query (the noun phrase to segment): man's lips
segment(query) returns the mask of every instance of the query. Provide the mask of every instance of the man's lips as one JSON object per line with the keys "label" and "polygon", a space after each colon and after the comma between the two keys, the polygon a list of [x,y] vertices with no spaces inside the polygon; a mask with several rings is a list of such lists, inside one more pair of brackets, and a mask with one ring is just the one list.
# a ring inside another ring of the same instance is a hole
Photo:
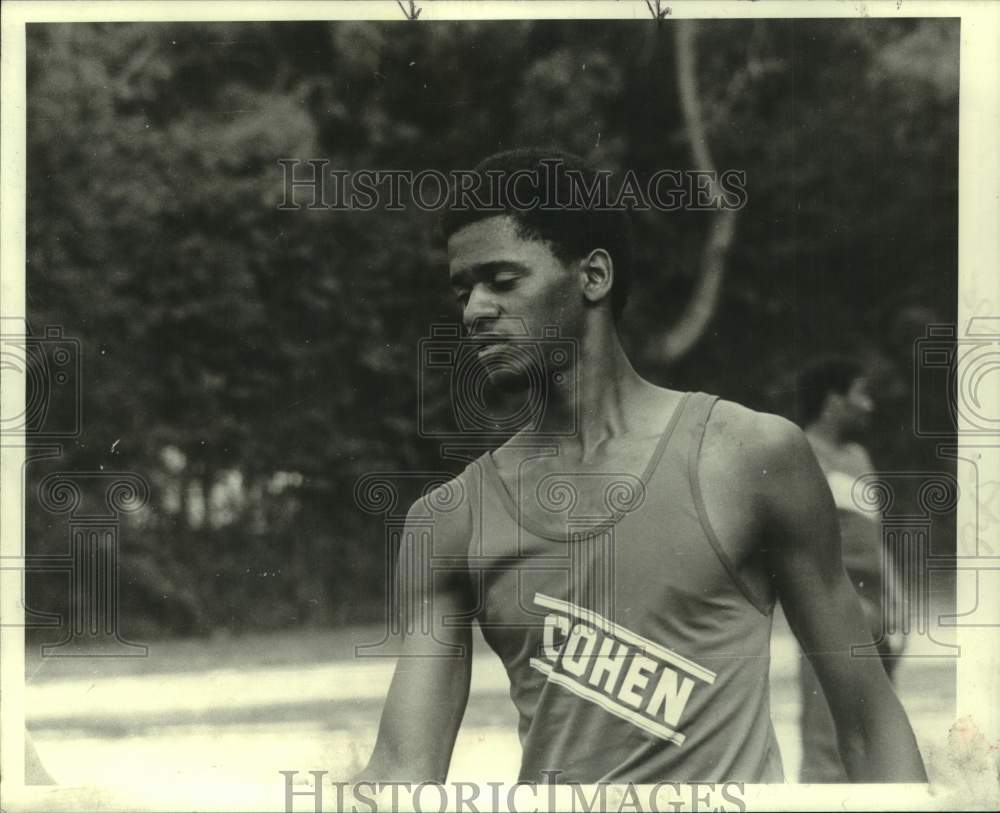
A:
{"label": "man's lips", "polygon": [[495,343],[487,343],[480,346],[477,352],[477,354],[480,358],[503,350],[505,342],[497,342]]}
{"label": "man's lips", "polygon": [[480,357],[484,356],[502,349],[509,341],[509,337],[498,334],[480,334],[469,338],[471,343],[477,347],[476,354]]}

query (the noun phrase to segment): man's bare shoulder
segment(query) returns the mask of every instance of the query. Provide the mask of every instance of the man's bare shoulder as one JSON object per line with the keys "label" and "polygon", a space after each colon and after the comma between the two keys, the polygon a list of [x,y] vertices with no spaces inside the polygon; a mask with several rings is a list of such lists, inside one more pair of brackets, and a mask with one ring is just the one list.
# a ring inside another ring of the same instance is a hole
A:
{"label": "man's bare shoulder", "polygon": [[812,458],[812,451],[804,432],[794,423],[778,415],[757,411],[731,401],[720,399],[713,409],[706,427],[703,450],[728,456],[733,463],[768,464],[775,466],[800,457],[805,454]]}
{"label": "man's bare shoulder", "polygon": [[794,423],[778,415],[756,411],[731,401],[720,400],[711,412],[703,440],[700,467],[704,477],[712,482],[719,493],[728,494],[736,501],[740,495],[757,506],[762,500],[772,507],[802,498],[809,489],[826,487],[817,459],[803,431]]}
{"label": "man's bare shoulder", "polygon": [[414,533],[423,528],[432,534],[434,556],[465,556],[472,531],[472,501],[475,495],[469,485],[467,471],[443,483],[430,489],[412,504],[407,514],[406,525],[409,532]]}
{"label": "man's bare shoulder", "polygon": [[810,504],[816,496],[827,491],[826,481],[804,432],[794,423],[778,415],[756,411],[730,401],[720,400],[713,409],[706,427],[699,467],[706,499],[717,503],[716,511],[739,517],[744,511],[757,518],[784,516],[799,510],[798,506]]}

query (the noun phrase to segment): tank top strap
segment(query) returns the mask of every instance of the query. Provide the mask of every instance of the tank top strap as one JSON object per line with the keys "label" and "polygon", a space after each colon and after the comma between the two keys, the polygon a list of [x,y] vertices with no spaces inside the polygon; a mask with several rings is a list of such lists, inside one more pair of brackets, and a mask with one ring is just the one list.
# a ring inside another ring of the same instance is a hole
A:
{"label": "tank top strap", "polygon": [[748,600],[761,614],[770,615],[773,599],[763,577],[748,581],[739,571],[716,534],[709,519],[698,475],[699,458],[711,412],[719,400],[719,396],[693,391],[680,406],[683,411],[676,424],[671,441],[650,480],[648,489],[650,493],[669,496],[668,501],[674,508],[697,518],[702,540],[706,540],[735,584]]}
{"label": "tank top strap", "polygon": [[688,439],[690,444],[700,447],[710,414],[715,405],[720,400],[718,396],[696,391],[690,398],[687,411],[688,431]]}
{"label": "tank top strap", "polygon": [[670,428],[661,441],[661,447],[654,455],[655,465],[646,478],[646,486],[654,493],[671,494],[673,500],[679,498],[693,505],[695,495],[689,479],[690,474],[689,461],[696,457],[703,438],[709,415],[718,397],[700,392],[686,392],[675,409],[675,414],[670,421]]}
{"label": "tank top strap", "polygon": [[458,478],[461,482],[464,489],[466,499],[469,506],[473,530],[472,537],[476,539],[476,531],[481,527],[483,510],[483,501],[485,497],[484,488],[485,467],[488,463],[487,457],[490,452],[486,452],[470,462],[460,474]]}
{"label": "tank top strap", "polygon": [[[689,392],[677,407],[680,412],[673,429],[670,444],[672,448],[674,460],[690,460],[692,455],[696,456],[702,442],[709,417],[714,406],[719,400],[717,396],[699,392]],[[685,466],[683,473],[688,474]]]}

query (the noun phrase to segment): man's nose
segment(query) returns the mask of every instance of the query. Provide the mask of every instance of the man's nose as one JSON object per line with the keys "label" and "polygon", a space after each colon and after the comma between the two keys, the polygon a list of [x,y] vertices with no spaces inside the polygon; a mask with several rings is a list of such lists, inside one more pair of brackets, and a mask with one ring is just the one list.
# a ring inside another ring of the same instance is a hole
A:
{"label": "man's nose", "polygon": [[480,286],[475,286],[470,295],[463,313],[463,321],[466,329],[472,332],[483,329],[482,327],[476,328],[476,322],[489,322],[499,316],[499,308],[486,291]]}

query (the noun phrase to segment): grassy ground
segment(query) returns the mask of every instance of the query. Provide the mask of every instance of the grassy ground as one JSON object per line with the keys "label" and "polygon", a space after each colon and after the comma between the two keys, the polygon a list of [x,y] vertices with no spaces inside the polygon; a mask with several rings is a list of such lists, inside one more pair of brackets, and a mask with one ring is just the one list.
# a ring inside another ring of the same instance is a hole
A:
{"label": "grassy ground", "polygon": [[[27,654],[28,725],[44,763],[57,782],[68,784],[114,784],[122,781],[230,783],[280,781],[279,770],[327,770],[333,778],[346,777],[362,766],[371,747],[393,663],[391,658],[355,658],[354,647],[381,639],[378,628],[357,628],[332,632],[298,632],[202,640],[177,640],[152,643],[146,658],[40,658],[36,650]],[[499,662],[480,639],[474,664],[473,692],[456,749],[451,780],[514,780],[519,758],[515,712],[507,693],[507,679]],[[926,752],[933,754],[954,721],[954,660],[937,658],[907,658],[899,668],[899,692]],[[796,776],[799,758],[798,727],[797,649],[786,624],[778,617],[772,648],[772,713],[789,780]]]}

